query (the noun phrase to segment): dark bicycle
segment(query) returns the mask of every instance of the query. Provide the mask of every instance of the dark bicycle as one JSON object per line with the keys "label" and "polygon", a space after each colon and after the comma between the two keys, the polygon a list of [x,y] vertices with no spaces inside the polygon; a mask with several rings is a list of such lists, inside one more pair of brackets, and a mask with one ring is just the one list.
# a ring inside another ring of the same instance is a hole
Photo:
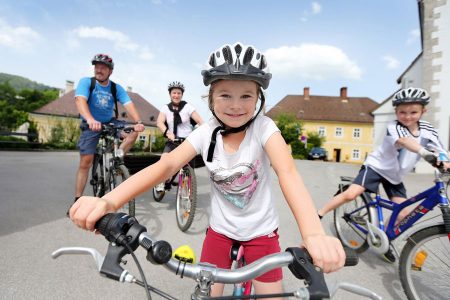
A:
{"label": "dark bicycle", "polygon": [[[93,195],[100,198],[124,181],[130,176],[128,170],[124,164],[123,158],[124,154],[122,149],[119,149],[121,131],[129,133],[135,129],[132,127],[126,127],[125,124],[106,123],[102,125],[101,134],[93,162],[90,184],[93,186]],[[122,207],[120,211],[124,212],[132,216],[135,216],[135,200],[133,199]]]}
{"label": "dark bicycle", "polygon": [[[176,175],[172,177],[170,181],[166,183],[161,183],[153,188],[153,197],[155,201],[160,202],[163,198],[165,194],[170,188],[177,177],[176,208],[175,212],[176,216],[177,224],[181,231],[186,232],[190,227],[194,219],[197,202],[197,182],[195,172],[193,166],[192,167],[190,162],[182,167]],[[172,142],[174,144],[174,148],[182,143],[185,140],[179,137]]]}

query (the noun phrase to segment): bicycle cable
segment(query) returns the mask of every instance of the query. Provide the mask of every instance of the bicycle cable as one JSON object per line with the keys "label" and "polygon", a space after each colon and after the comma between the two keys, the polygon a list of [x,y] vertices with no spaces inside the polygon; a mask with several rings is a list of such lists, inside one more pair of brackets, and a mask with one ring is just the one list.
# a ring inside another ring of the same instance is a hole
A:
{"label": "bicycle cable", "polygon": [[130,253],[132,257],[135,262],[140,274],[146,291],[147,299],[149,300],[153,299],[152,298],[150,294],[150,289],[145,277],[144,273],[138,260],[133,250],[128,244],[129,243],[124,242],[123,244],[125,247]]}

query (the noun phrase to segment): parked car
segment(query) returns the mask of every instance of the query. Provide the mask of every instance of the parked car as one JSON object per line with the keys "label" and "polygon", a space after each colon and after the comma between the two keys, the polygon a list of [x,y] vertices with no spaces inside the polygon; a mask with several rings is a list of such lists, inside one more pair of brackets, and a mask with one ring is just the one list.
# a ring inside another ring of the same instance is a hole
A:
{"label": "parked car", "polygon": [[327,152],[324,148],[318,147],[313,147],[309,153],[308,155],[308,159],[311,160],[315,160],[315,159],[327,161]]}

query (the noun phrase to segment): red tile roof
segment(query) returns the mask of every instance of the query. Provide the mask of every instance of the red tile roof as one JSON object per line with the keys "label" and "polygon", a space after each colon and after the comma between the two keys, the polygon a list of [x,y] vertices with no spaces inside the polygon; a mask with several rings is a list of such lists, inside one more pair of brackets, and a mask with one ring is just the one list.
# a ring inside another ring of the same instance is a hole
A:
{"label": "red tile roof", "polygon": [[311,95],[305,99],[304,95],[290,95],[286,96],[266,113],[266,115],[274,120],[279,113],[293,113],[298,119],[308,121],[327,121],[373,123],[374,118],[371,113],[379,104],[371,99],[366,97],[346,97],[346,100],[342,100],[341,97],[325,96],[315,96]]}
{"label": "red tile roof", "polygon": [[[79,113],[76,107],[74,98],[75,94],[75,90],[72,90],[59,98],[53,101],[34,111],[33,113],[58,116],[78,117]],[[127,92],[134,104],[144,124],[148,126],[156,126],[156,120],[160,111],[157,109],[138,94],[131,92]],[[126,112],[123,106],[118,102],[119,116]],[[130,123],[134,122],[131,118],[127,117],[126,118],[120,117],[122,119],[130,122]]]}

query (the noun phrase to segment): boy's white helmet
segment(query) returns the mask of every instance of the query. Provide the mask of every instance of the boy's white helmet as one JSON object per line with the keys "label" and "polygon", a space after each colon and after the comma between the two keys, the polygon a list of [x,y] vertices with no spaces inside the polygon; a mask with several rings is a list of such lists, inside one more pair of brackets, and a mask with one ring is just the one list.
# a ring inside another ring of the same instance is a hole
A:
{"label": "boy's white helmet", "polygon": [[208,69],[201,72],[203,79],[204,85],[207,86],[213,82],[221,79],[236,80],[251,80],[257,82],[263,89],[267,89],[272,75],[268,72],[267,63],[264,55],[252,46],[242,44],[238,42],[233,45],[224,45],[210,54],[208,62]]}
{"label": "boy's white helmet", "polygon": [[430,96],[426,90],[419,88],[409,87],[411,88],[407,88],[399,90],[394,96],[392,102],[393,106],[397,106],[401,104],[408,103],[417,103],[421,104],[425,106],[429,103]]}

